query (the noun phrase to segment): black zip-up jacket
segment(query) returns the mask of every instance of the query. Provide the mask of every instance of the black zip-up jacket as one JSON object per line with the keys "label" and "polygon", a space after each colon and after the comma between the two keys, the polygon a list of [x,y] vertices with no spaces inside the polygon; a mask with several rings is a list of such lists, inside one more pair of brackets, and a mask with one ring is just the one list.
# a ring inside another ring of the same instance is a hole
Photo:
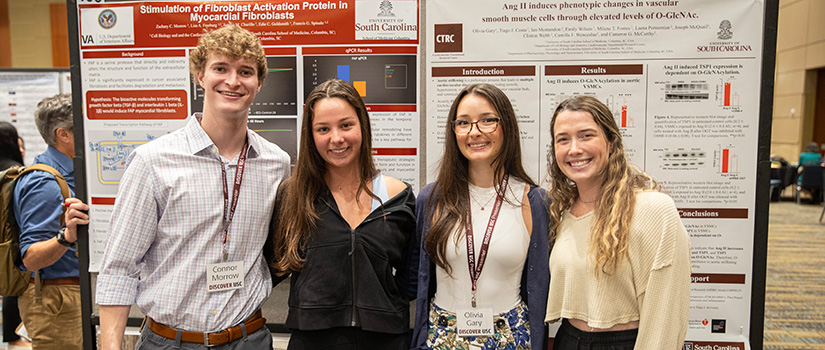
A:
{"label": "black zip-up jacket", "polygon": [[311,330],[356,326],[368,331],[399,334],[409,331],[409,302],[415,298],[417,286],[418,248],[415,235],[415,218],[414,213],[415,197],[408,183],[404,190],[384,203],[383,209],[376,209],[354,229],[344,220],[330,191],[327,187],[315,201],[315,208],[320,220],[316,220],[317,231],[311,234],[306,246],[304,266],[301,271],[292,273],[289,300],[289,311],[285,325],[290,329]]}

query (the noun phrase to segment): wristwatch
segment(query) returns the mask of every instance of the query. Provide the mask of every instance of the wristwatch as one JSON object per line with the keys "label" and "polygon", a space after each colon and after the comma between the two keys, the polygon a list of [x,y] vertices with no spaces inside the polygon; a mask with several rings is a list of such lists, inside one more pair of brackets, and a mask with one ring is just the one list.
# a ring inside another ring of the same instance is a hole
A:
{"label": "wristwatch", "polygon": [[61,230],[57,233],[56,238],[57,242],[62,245],[66,247],[74,247],[76,242],[70,242],[65,239],[65,233],[66,227],[64,227],[60,229]]}

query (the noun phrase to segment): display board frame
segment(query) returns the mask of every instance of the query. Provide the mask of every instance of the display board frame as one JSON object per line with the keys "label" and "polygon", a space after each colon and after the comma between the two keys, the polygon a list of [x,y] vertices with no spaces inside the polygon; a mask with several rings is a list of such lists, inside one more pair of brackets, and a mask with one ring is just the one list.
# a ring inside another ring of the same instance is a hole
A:
{"label": "display board frame", "polygon": [[[762,348],[763,338],[769,203],[768,196],[770,163],[769,161],[771,128],[773,104],[774,68],[775,70],[777,26],[779,5],[779,0],[764,0],[764,11],[762,41],[760,89],[758,108],[758,149],[756,153],[756,187],[751,189],[755,192],[751,286],[749,346],[753,349]],[[74,94],[73,100],[74,106],[76,143],[75,148],[76,155],[74,159],[77,197],[85,200],[89,199],[86,182],[86,175],[84,132],[82,84],[80,61],[80,39],[78,17],[78,0],[67,0],[71,66],[72,80],[72,91],[79,92]],[[80,269],[84,349],[97,349],[96,327],[100,324],[99,318],[92,313],[92,275],[89,271],[90,264],[88,231],[81,227],[79,236],[78,249],[80,260]],[[433,68],[427,67],[424,46],[435,44],[435,37],[428,29],[425,8],[435,4],[422,2],[418,12],[420,27],[419,33],[422,52],[420,62],[422,81],[425,76],[424,72]],[[420,184],[426,176],[425,164],[433,162],[436,159],[427,159],[425,153],[427,149],[438,145],[426,143],[426,122],[422,116],[419,147]],[[426,111],[430,95],[422,83],[419,96],[420,110]],[[270,331],[280,333],[289,332],[282,324],[266,324]],[[129,318],[128,326],[139,326],[142,319]],[[104,2],[100,0],[87,0],[83,3]]]}

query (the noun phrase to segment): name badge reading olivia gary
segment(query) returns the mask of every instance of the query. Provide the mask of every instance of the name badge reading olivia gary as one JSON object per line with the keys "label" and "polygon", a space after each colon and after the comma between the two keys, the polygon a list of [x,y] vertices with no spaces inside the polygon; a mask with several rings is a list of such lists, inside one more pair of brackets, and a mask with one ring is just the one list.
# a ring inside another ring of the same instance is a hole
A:
{"label": "name badge reading olivia gary", "polygon": [[457,313],[457,322],[456,326],[458,336],[494,336],[493,317],[492,308],[476,307],[478,308],[469,308],[459,309]]}
{"label": "name badge reading olivia gary", "polygon": [[234,261],[207,265],[207,276],[208,292],[213,292],[237,289],[243,288],[244,275],[243,261]]}

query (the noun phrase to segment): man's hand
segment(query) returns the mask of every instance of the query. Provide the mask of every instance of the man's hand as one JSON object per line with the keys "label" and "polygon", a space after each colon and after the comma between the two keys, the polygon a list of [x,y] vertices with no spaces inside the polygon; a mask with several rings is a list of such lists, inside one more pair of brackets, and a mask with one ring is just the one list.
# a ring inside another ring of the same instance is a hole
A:
{"label": "man's hand", "polygon": [[77,225],[88,225],[89,221],[89,216],[88,214],[89,206],[76,198],[67,198],[65,201],[64,206],[68,208],[66,212],[65,219],[66,228],[65,233],[65,239],[70,242],[77,242]]}

